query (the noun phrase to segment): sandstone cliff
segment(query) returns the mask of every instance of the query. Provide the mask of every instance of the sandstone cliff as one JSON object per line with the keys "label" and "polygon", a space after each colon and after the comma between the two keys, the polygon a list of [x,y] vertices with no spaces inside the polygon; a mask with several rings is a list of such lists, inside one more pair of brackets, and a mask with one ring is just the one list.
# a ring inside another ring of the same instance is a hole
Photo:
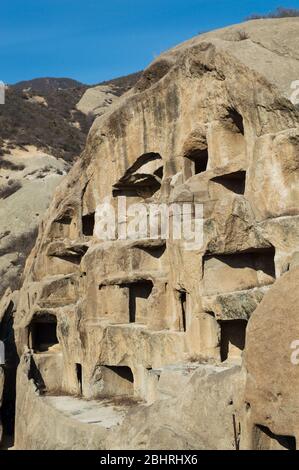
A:
{"label": "sandstone cliff", "polygon": [[[73,161],[77,159],[84,147],[87,133],[94,119],[89,113],[87,117],[75,108],[77,103],[88,88],[82,84],[68,79],[38,79],[30,81],[21,82],[9,88],[7,92],[5,105],[0,106],[0,298],[9,289],[16,290],[22,286],[22,274],[26,258],[35,244],[39,222],[43,219],[56,187],[69,170]],[[138,74],[113,80],[113,92],[118,97],[130,88],[137,79]],[[8,331],[9,324],[0,329],[0,341],[12,335],[12,331]],[[15,355],[9,367],[13,369],[15,362]],[[6,393],[5,405],[11,390]],[[111,103],[106,103],[103,113]],[[98,90],[109,85],[97,86]]]}
{"label": "sandstone cliff", "polygon": [[1,175],[0,180],[0,283],[0,296],[9,287],[14,290],[21,287],[21,277],[26,258],[33,246],[36,238],[38,225],[44,216],[53,195],[54,190],[65,174],[66,176],[69,166],[61,159],[57,159],[40,151],[36,148],[29,147],[27,151],[19,149],[8,155],[0,160]]}
{"label": "sandstone cliff", "polygon": [[84,114],[76,110],[75,105],[86,89],[82,84],[64,79],[39,79],[26,82],[21,82],[6,89],[5,104],[0,106],[0,296],[4,293],[6,288],[16,289],[21,286],[21,276],[27,256],[35,242],[38,225],[50,203],[55,188],[71,167],[71,162],[79,156],[84,147],[86,138],[91,122]]}
{"label": "sandstone cliff", "polygon": [[134,86],[141,76],[142,72],[138,72],[124,77],[122,77],[105,82],[87,89],[76,106],[77,109],[83,113],[90,116],[99,116],[103,114],[111,104],[116,102],[124,93],[128,91]]}
{"label": "sandstone cliff", "polygon": [[[294,321],[295,289],[280,315],[275,304],[280,295],[287,296],[287,279],[292,278],[298,250],[298,199],[299,111],[290,101],[291,83],[299,78],[299,19],[253,21],[199,36],[162,55],[146,70],[135,86],[94,123],[83,155],[56,191],[54,199],[41,225],[36,244],[27,261],[14,326],[20,362],[17,379],[16,425],[16,449],[134,448],[213,449],[292,447],[299,436],[298,424],[291,417],[295,395],[286,391],[280,371],[279,353],[288,349],[292,334],[279,336],[284,316],[287,329]],[[140,201],[147,207],[156,202],[203,205],[204,243],[191,251],[183,241],[174,239],[104,240],[100,233],[99,205],[106,199],[116,209],[121,196],[129,207]],[[264,348],[264,338],[278,338],[282,341],[271,367],[280,384],[263,374],[263,363],[254,359],[265,352],[270,361],[270,350]],[[290,387],[296,387],[295,370],[292,366]],[[242,364],[244,347],[247,361]],[[267,417],[260,409],[269,410]]]}
{"label": "sandstone cliff", "polygon": [[84,147],[87,134],[95,116],[91,111],[96,107],[96,113],[103,114],[112,103],[107,95],[113,94],[114,101],[132,87],[139,77],[138,73],[109,81],[91,88],[70,79],[37,79],[16,84],[7,90],[5,106],[0,106],[0,297],[9,286],[13,290],[21,287],[21,276],[26,258],[35,243],[38,225],[45,212],[53,195],[54,190],[62,178],[69,170],[72,164],[80,155]]}

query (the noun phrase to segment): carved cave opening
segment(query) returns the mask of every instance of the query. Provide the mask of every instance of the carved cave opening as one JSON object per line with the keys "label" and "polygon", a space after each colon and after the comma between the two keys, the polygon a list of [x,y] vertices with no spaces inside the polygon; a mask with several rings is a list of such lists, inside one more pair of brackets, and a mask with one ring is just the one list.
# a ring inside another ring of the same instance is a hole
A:
{"label": "carved cave opening", "polygon": [[151,197],[160,190],[162,182],[164,169],[161,156],[157,153],[151,152],[140,156],[130,168],[125,173],[113,187],[112,193],[114,197],[125,196],[123,197],[149,198]]}
{"label": "carved cave opening", "polygon": [[154,258],[158,259],[162,257],[164,254],[166,250],[166,244],[164,244],[160,246],[137,246],[136,244],[136,247],[145,252]]}
{"label": "carved cave opening", "polygon": [[187,326],[187,317],[186,319],[187,311],[187,292],[183,290],[182,290],[178,292],[180,309],[180,319],[179,317],[180,323],[180,330],[186,332]]}
{"label": "carved cave opening", "polygon": [[214,255],[206,254],[203,259],[203,277],[205,285],[206,295],[212,295],[221,292],[230,292],[247,289],[259,286],[271,284],[276,279],[275,268],[275,247],[267,247],[269,248],[256,249],[228,254],[224,254]]}
{"label": "carved cave opening", "polygon": [[195,149],[189,152],[185,155],[186,163],[185,169],[187,178],[206,171],[207,169],[209,156],[208,154],[208,150],[207,148],[203,150]]}
{"label": "carved cave opening", "polygon": [[76,369],[76,374],[78,386],[79,394],[82,395],[83,389],[83,385],[82,387],[83,381],[82,365],[80,363],[76,363],[75,365]]}
{"label": "carved cave opening", "polygon": [[244,122],[242,115],[234,108],[233,109],[232,107],[227,110],[228,112],[228,116],[227,114],[228,119],[232,122],[233,126],[236,128],[237,132],[244,136],[245,135]]}
{"label": "carved cave opening", "polygon": [[36,316],[32,321],[29,328],[29,347],[34,350],[35,353],[40,353],[49,351],[52,347],[58,345],[59,343],[57,336],[57,319],[55,315],[49,314],[45,314]]}
{"label": "carved cave opening", "polygon": [[124,366],[110,366],[106,365],[101,367],[103,384],[102,395],[105,396],[119,396],[134,397],[134,377],[131,368]]}
{"label": "carved cave opening", "polygon": [[245,347],[247,320],[226,320],[224,321],[219,321],[221,331],[220,342],[220,351],[221,361],[223,362],[230,359],[234,359],[240,357]]}
{"label": "carved cave opening", "polygon": [[125,286],[129,288],[129,319],[130,323],[140,322],[141,323],[146,322],[146,315],[148,304],[148,300],[152,292],[153,286],[153,282],[149,280],[144,280],[131,283]]}
{"label": "carved cave opening", "polygon": [[244,171],[236,171],[238,172],[234,172],[227,174],[223,175],[212,178],[211,182],[212,181],[215,182],[221,185],[230,191],[240,195],[244,195],[245,191],[246,179],[246,172]]}
{"label": "carved cave opening", "polygon": [[70,228],[72,221],[72,220],[71,216],[67,215],[63,215],[58,219],[54,221],[51,227],[51,231],[50,233],[51,237],[56,238],[68,238],[70,235]]}
{"label": "carved cave opening", "polygon": [[48,254],[49,258],[55,258],[59,260],[79,266],[81,263],[83,257],[86,253],[88,249],[88,246],[84,245],[79,245],[74,247],[66,247],[63,251],[55,250],[49,252]]}
{"label": "carved cave opening", "polygon": [[84,236],[93,236],[95,224],[95,212],[94,212],[82,216],[82,232]]}

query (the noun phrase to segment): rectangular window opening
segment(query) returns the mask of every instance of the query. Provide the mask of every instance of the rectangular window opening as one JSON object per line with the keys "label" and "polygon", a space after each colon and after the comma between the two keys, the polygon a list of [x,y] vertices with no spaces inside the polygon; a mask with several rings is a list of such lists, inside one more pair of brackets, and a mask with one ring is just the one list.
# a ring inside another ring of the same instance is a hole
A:
{"label": "rectangular window opening", "polygon": [[59,344],[57,336],[57,318],[53,315],[40,315],[42,316],[35,317],[32,322],[29,329],[30,342],[30,346],[36,353],[41,352],[47,352],[55,346]]}
{"label": "rectangular window opening", "polygon": [[125,287],[129,287],[129,320],[131,324],[136,322],[143,323],[147,320],[146,316],[148,303],[148,300],[152,292],[153,286],[152,281],[140,281],[129,284]]}
{"label": "rectangular window opening", "polygon": [[93,236],[95,223],[95,213],[91,213],[89,214],[83,215],[82,220],[82,231],[84,236]]}
{"label": "rectangular window opening", "polygon": [[222,362],[232,359],[232,360],[241,357],[242,352],[245,348],[245,344],[247,321],[245,320],[227,320],[225,321],[220,321],[221,333],[220,354]]}

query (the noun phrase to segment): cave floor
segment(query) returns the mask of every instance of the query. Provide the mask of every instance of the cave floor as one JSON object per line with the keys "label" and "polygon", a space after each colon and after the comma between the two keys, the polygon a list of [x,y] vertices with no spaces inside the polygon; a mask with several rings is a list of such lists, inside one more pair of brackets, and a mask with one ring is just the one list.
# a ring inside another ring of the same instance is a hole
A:
{"label": "cave floor", "polygon": [[79,421],[83,423],[97,425],[101,426],[107,429],[120,425],[123,421],[129,410],[136,406],[137,406],[137,401],[124,397],[107,398],[100,400],[88,400],[76,397],[68,396],[45,396],[43,398],[48,404],[68,417]]}

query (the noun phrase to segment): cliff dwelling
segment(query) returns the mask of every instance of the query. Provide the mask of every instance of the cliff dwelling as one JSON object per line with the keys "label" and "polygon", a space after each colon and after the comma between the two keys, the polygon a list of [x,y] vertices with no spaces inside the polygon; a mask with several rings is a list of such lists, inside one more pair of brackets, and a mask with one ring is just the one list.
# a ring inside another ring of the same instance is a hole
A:
{"label": "cliff dwelling", "polygon": [[136,161],[125,173],[113,187],[113,196],[116,197],[120,196],[131,197],[137,197],[146,198],[151,197],[160,189],[163,176],[163,165],[161,156],[156,153],[148,153],[139,157]]}
{"label": "cliff dwelling", "polygon": [[208,149],[202,150],[197,150],[195,149],[188,153],[185,157],[189,162],[187,169],[185,171],[188,173],[189,177],[206,171],[207,170],[208,162]]}
{"label": "cliff dwelling", "polygon": [[[35,245],[27,260],[15,309],[11,316],[13,339],[19,360],[14,366],[16,401],[14,445],[16,449],[185,449],[189,451],[211,449],[223,450],[294,449],[299,438],[298,350],[291,348],[299,337],[298,321],[299,243],[298,181],[299,125],[298,110],[286,95],[291,81],[299,78],[298,44],[299,18],[248,21],[244,24],[202,34],[158,57],[140,76],[138,83],[95,120],[84,151],[58,189],[42,222]],[[131,237],[127,229],[131,218],[126,214],[113,235],[101,240],[95,230],[101,204],[105,201],[113,210],[120,205],[122,195],[127,206],[142,205],[148,223],[148,208],[179,207],[181,216],[190,215],[190,223],[202,237],[198,246],[192,246],[182,230],[181,237],[153,232]],[[0,321],[4,315],[12,293],[7,291],[0,303]],[[0,396],[4,385],[4,372],[0,364]]]}
{"label": "cliff dwelling", "polygon": [[82,387],[83,383],[82,366],[82,365],[78,363],[77,362],[75,366],[76,368],[76,374],[78,382],[78,384],[79,394],[82,395],[83,388]]}
{"label": "cliff dwelling", "polygon": [[220,349],[221,361],[223,362],[227,360],[233,360],[241,357],[242,352],[245,347],[245,343],[247,320],[228,320],[226,321],[221,321],[220,324],[221,332],[220,341]]}
{"label": "cliff dwelling", "polygon": [[103,386],[101,394],[106,397],[116,397],[121,396],[134,397],[134,379],[133,374],[130,368],[126,366],[101,366]]}
{"label": "cliff dwelling", "polygon": [[30,325],[29,330],[29,347],[34,350],[35,353],[40,353],[44,352],[49,351],[55,346],[59,344],[57,336],[57,320],[55,316],[50,314],[42,314],[34,317]]}
{"label": "cliff dwelling", "polygon": [[128,285],[129,293],[129,318],[131,323],[147,323],[148,318],[146,317],[151,313],[148,310],[148,300],[151,294],[153,287],[152,281],[138,281]]}
{"label": "cliff dwelling", "polygon": [[275,279],[275,249],[270,247],[265,249],[249,250],[245,252],[219,255],[206,255],[204,258],[204,265],[203,272],[204,286],[206,295],[216,294],[222,292],[230,292],[248,289],[273,283]]}
{"label": "cliff dwelling", "polygon": [[55,220],[52,226],[51,233],[53,239],[57,238],[58,239],[66,237],[68,237],[70,233],[70,227],[72,222],[72,218],[67,214],[59,217]]}
{"label": "cliff dwelling", "polygon": [[95,213],[91,213],[82,216],[82,231],[84,236],[93,236],[95,223]]}
{"label": "cliff dwelling", "polygon": [[246,177],[246,172],[244,171],[238,171],[232,173],[219,176],[212,179],[212,181],[216,182],[224,187],[228,190],[240,195],[244,195],[245,191]]}

